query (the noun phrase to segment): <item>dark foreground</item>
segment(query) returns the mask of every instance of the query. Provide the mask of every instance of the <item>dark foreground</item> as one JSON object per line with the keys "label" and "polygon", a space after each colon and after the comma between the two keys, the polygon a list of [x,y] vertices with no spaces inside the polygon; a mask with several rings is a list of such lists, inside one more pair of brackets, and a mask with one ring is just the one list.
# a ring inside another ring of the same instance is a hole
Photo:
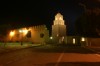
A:
{"label": "dark foreground", "polygon": [[0,66],[100,66],[100,55],[95,52],[90,50],[86,48],[73,46],[74,47],[60,46],[40,46],[38,47],[34,47],[23,49],[16,50],[7,52],[5,54],[5,52],[0,54]]}

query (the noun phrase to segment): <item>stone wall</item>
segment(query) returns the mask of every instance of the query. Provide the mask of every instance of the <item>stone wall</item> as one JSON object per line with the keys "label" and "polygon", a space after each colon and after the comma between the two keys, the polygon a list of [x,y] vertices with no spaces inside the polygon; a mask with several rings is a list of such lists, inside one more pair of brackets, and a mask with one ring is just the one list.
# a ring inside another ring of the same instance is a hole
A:
{"label": "stone wall", "polygon": [[[16,32],[15,33],[13,37],[11,37],[8,33],[7,37],[7,41],[15,41],[13,42],[20,41],[24,41],[25,43],[25,41],[29,42],[38,43],[46,43],[44,42],[48,41],[49,37],[49,31],[46,27],[45,25],[37,25],[39,26],[34,26],[22,28],[11,30],[12,31]],[[23,34],[26,32],[22,33],[18,31],[20,30],[24,30],[22,29],[26,29],[31,32],[30,33],[31,34],[30,37],[27,37],[28,32],[27,34]]]}
{"label": "stone wall", "polygon": [[88,42],[88,46],[100,47],[100,38],[87,38]]}

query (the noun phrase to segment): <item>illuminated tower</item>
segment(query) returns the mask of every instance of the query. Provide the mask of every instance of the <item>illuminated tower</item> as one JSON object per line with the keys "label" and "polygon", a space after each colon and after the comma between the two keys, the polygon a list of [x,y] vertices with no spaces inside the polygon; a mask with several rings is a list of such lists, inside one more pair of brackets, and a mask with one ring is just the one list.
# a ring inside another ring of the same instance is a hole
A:
{"label": "illuminated tower", "polygon": [[64,39],[64,38],[66,35],[66,25],[64,24],[63,15],[59,14],[61,13],[56,13],[58,14],[55,16],[54,24],[53,22],[52,29],[52,37],[55,39]]}

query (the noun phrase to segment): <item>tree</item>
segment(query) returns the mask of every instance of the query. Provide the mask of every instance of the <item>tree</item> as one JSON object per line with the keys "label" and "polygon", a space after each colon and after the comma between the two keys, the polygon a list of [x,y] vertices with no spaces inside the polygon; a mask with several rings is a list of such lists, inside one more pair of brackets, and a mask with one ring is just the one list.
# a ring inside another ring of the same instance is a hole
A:
{"label": "tree", "polygon": [[86,10],[88,11],[84,13],[76,20],[75,25],[76,33],[79,35],[84,36],[88,36],[92,37],[99,36],[97,30],[100,30],[100,11],[98,10],[97,12],[96,9],[97,8],[90,10]]}

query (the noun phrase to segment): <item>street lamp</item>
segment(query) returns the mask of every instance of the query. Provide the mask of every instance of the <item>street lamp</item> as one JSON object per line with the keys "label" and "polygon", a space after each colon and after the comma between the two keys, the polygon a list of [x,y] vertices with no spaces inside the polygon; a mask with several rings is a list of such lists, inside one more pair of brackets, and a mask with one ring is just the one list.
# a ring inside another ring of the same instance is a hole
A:
{"label": "street lamp", "polygon": [[23,45],[23,38],[28,32],[28,30],[26,28],[24,29],[19,30],[19,31],[21,34],[21,45]]}
{"label": "street lamp", "polygon": [[10,33],[11,41],[14,35],[15,35],[15,31],[11,31]]}
{"label": "street lamp", "polygon": [[51,35],[50,39],[52,40],[53,38]]}
{"label": "street lamp", "polygon": [[85,39],[84,36],[83,38],[82,36],[81,41],[83,41],[84,43]]}
{"label": "street lamp", "polygon": [[50,43],[53,43],[53,37],[51,35],[50,39]]}
{"label": "street lamp", "polygon": [[15,32],[13,31],[11,31],[10,34],[11,37],[14,36]]}
{"label": "street lamp", "polygon": [[25,35],[29,32],[28,31],[27,29],[23,29],[18,31],[21,33],[23,33],[23,35]]}

